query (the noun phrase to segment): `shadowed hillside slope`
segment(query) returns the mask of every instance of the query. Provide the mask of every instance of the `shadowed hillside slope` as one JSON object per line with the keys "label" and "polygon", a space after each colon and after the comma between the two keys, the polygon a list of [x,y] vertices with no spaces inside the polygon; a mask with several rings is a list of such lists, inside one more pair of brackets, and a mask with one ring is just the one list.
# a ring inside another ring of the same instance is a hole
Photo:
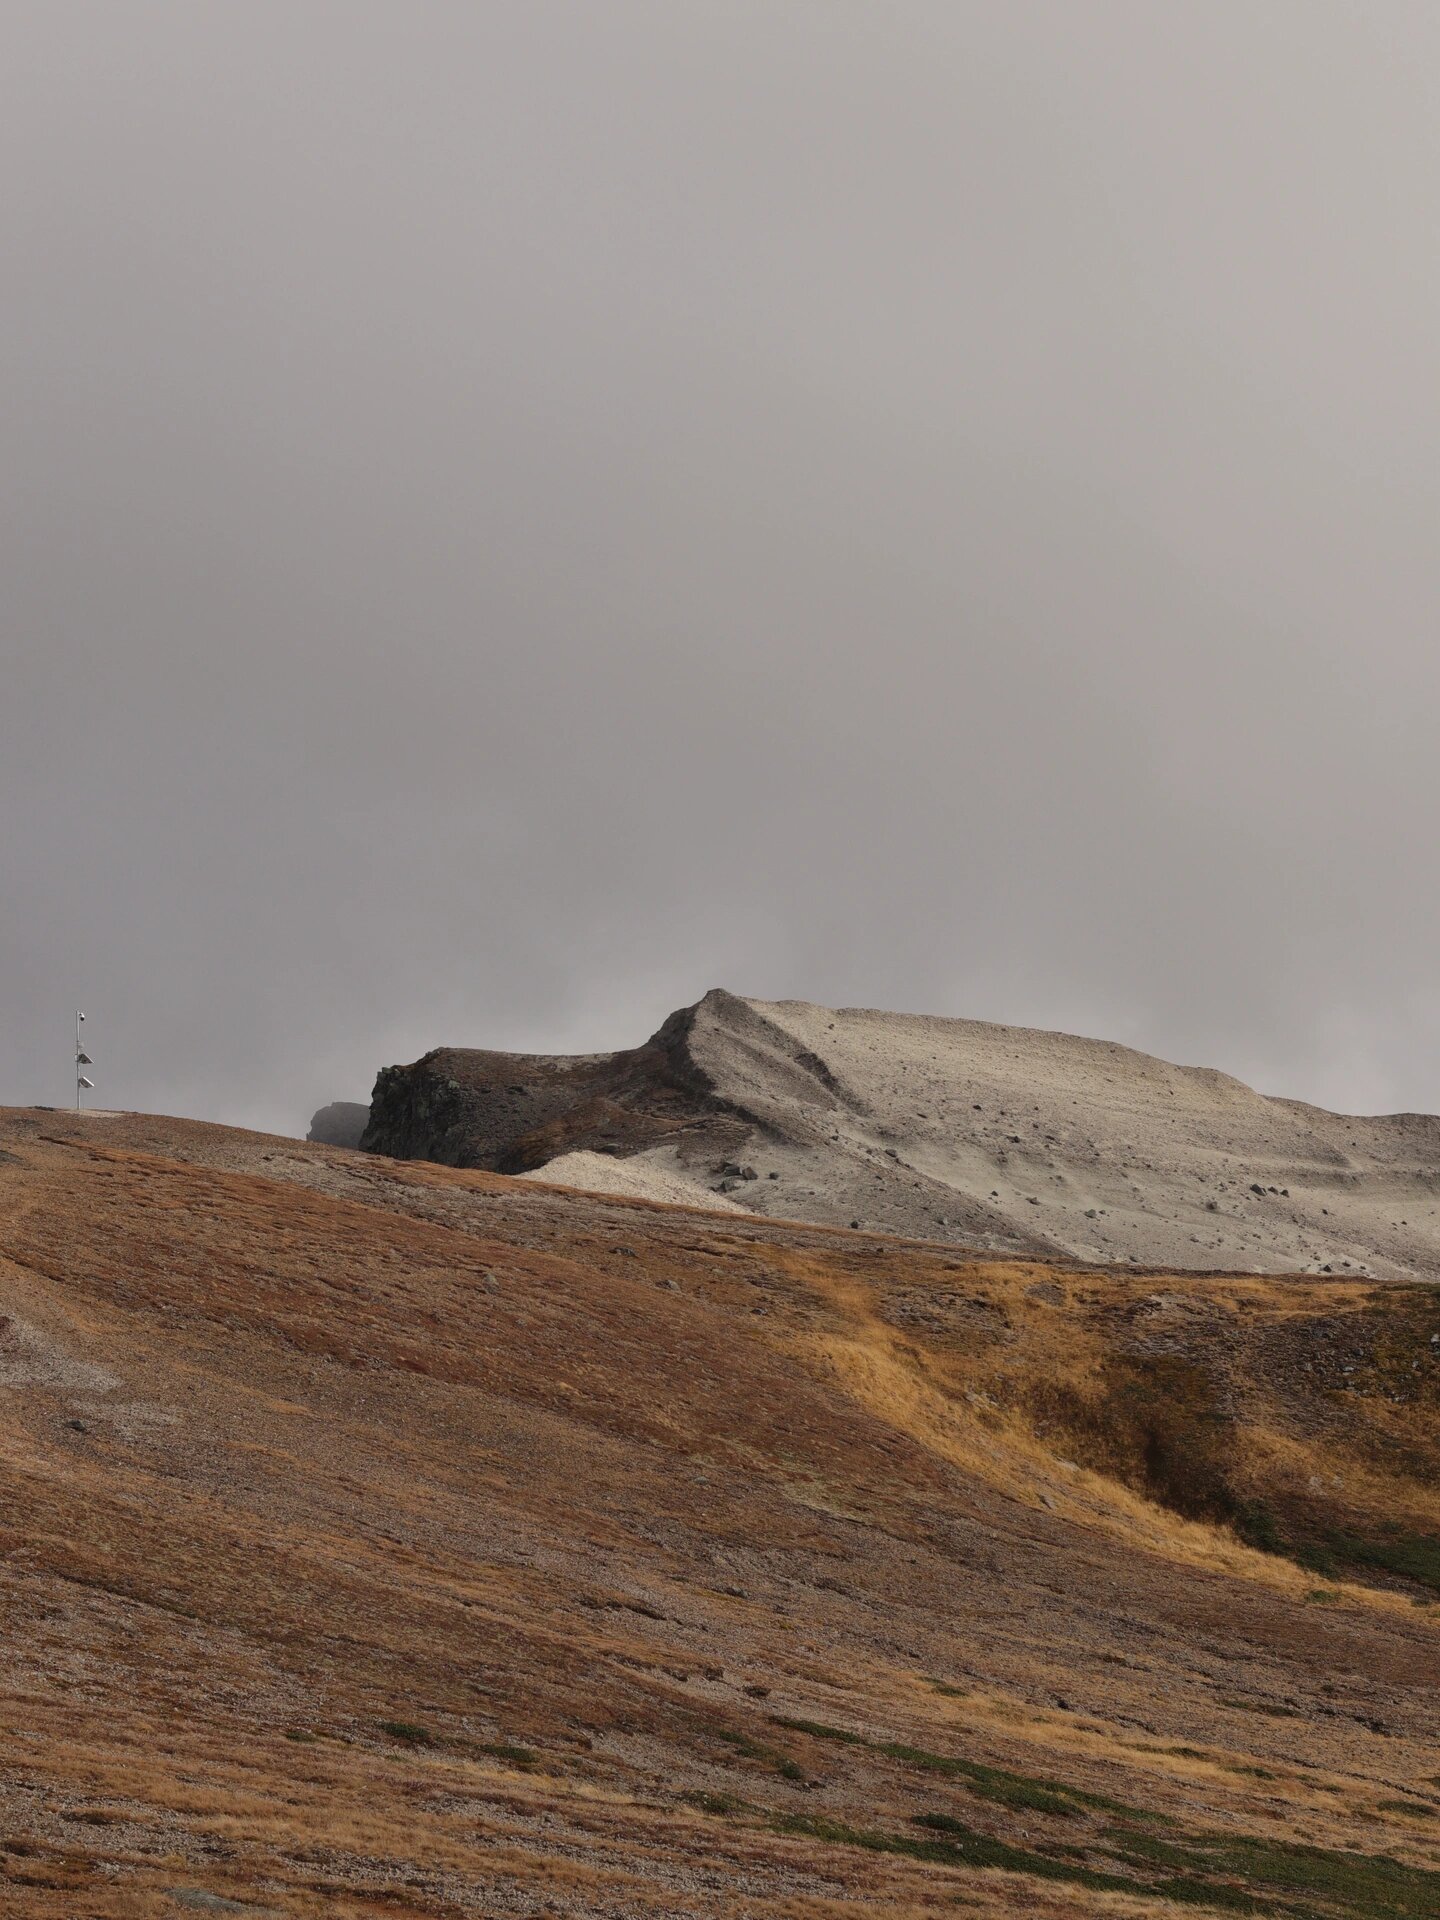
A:
{"label": "shadowed hillside slope", "polygon": [[848,1915],[1265,1913],[1420,1920],[1440,1910],[1440,1617],[1429,1604],[1440,1587],[1440,1300],[1430,1287],[1109,1271],[650,1205],[173,1121],[12,1111],[0,1118],[0,1394],[6,1495],[0,1530],[7,1694],[0,1779],[0,1911],[59,1919],[187,1913],[682,1916],[839,1920]]}
{"label": "shadowed hillside slope", "polygon": [[1359,1119],[1261,1095],[1217,1071],[1178,1067],[1111,1043],[984,1023],[743,999],[719,990],[670,1017],[645,1046],[612,1055],[551,1058],[444,1049],[379,1075],[365,1146],[389,1154],[544,1177],[573,1185],[711,1206],[728,1198],[767,1216],[883,1230],[996,1252],[1064,1252],[1085,1260],[1208,1268],[1440,1277],[1440,1119],[1418,1114]]}
{"label": "shadowed hillside slope", "polygon": [[369,1122],[369,1106],[351,1102],[333,1102],[318,1110],[312,1117],[307,1137],[311,1142],[348,1147],[357,1147]]}

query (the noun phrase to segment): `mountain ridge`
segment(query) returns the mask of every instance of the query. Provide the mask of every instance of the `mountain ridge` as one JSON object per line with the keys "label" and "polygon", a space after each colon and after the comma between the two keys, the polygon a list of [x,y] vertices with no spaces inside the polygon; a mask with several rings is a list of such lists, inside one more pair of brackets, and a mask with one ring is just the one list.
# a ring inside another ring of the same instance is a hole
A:
{"label": "mountain ridge", "polygon": [[1350,1116],[1262,1094],[1216,1069],[1175,1065],[1118,1043],[982,1022],[752,999],[714,988],[633,1050],[571,1057],[438,1049],[410,1066],[382,1070],[362,1143],[368,1150],[716,1206],[738,1204],[767,1216],[867,1227],[983,1250],[1226,1270],[1355,1272],[1414,1279],[1440,1276],[1440,1118],[1428,1115]]}

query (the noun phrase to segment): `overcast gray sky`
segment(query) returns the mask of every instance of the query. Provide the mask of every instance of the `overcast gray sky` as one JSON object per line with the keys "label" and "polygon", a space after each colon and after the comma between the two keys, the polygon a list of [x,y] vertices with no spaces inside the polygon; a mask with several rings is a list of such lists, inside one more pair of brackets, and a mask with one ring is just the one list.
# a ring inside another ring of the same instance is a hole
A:
{"label": "overcast gray sky", "polygon": [[443,1042],[548,1050],[631,1044],[709,986],[1097,1032],[1342,1107],[1439,1109],[1440,368],[1440,6],[1299,0],[564,0],[0,0],[0,1102],[66,1100],[71,1009],[88,1011],[101,1101],[298,1131],[324,1099],[366,1097],[376,1067]]}

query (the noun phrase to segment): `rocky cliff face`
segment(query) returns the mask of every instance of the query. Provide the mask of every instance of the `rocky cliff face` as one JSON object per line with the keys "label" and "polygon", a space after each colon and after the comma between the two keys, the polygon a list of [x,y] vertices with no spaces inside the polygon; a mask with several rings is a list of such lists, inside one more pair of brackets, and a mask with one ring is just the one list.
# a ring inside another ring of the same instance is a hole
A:
{"label": "rocky cliff face", "polygon": [[413,1064],[386,1068],[378,1075],[362,1146],[370,1152],[509,1173],[527,1173],[572,1150],[631,1155],[705,1131],[726,1134],[725,1104],[695,1060],[690,1042],[697,1009],[677,1011],[643,1046],[605,1055],[541,1056],[450,1048],[436,1049]]}

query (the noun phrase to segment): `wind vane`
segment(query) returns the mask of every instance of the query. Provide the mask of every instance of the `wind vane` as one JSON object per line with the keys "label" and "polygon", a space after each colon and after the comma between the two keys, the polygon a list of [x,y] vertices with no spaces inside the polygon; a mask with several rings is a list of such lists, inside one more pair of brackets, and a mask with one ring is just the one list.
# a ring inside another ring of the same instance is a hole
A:
{"label": "wind vane", "polygon": [[81,1110],[82,1102],[82,1090],[87,1089],[93,1090],[95,1083],[84,1074],[83,1068],[94,1064],[81,1045],[80,1029],[86,1018],[84,1013],[77,1010],[75,1017],[76,1106],[77,1111]]}

